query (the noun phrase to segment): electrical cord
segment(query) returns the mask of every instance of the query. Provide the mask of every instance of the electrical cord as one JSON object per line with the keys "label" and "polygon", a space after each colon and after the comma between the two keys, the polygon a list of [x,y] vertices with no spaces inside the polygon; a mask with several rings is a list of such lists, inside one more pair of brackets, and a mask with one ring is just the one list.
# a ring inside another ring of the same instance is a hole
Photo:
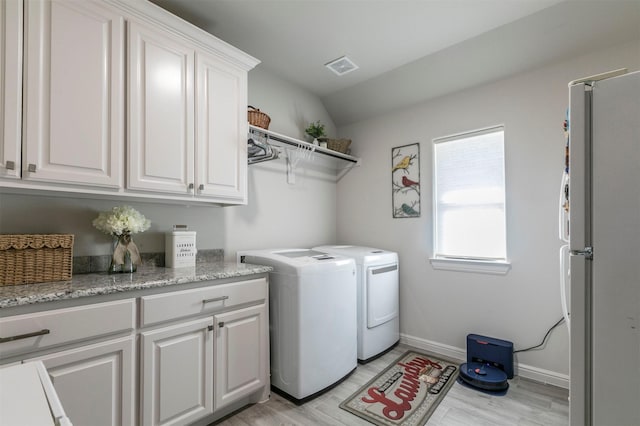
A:
{"label": "electrical cord", "polygon": [[554,324],[547,332],[544,337],[541,343],[535,346],[534,346],[527,348],[514,351],[513,353],[516,353],[528,351],[538,348],[544,345],[548,337],[553,329],[554,329],[563,322],[564,322],[564,317],[562,317],[559,321]]}

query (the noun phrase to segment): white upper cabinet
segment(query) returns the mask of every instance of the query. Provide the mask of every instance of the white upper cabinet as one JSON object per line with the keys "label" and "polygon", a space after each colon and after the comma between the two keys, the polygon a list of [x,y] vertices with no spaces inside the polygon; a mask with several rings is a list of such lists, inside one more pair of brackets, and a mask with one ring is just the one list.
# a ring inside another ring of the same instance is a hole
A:
{"label": "white upper cabinet", "polygon": [[40,191],[45,190],[91,194],[97,198],[117,195],[124,198],[148,199],[224,204],[245,204],[247,200],[247,74],[259,61],[146,0],[0,0],[0,187]]}
{"label": "white upper cabinet", "polygon": [[[246,72],[224,63],[204,53],[196,53],[197,70],[196,91],[197,108],[196,113],[197,128],[196,135],[196,195],[204,197],[218,197],[226,201],[246,202],[247,186],[247,145],[245,141],[248,130],[247,123],[247,79]],[[239,139],[243,143],[236,143]]]}
{"label": "white upper cabinet", "polygon": [[50,0],[46,1],[27,1],[25,5],[25,42],[24,121],[22,176],[23,180],[116,188],[121,188],[123,175],[124,121],[124,18],[120,13],[97,2]]}
{"label": "white upper cabinet", "polygon": [[195,43],[188,43],[176,34],[135,22],[129,22],[129,117],[128,172],[127,189],[195,196],[225,203],[245,203],[247,191],[247,170],[246,136],[248,132],[247,119],[247,71],[196,48]]}
{"label": "white upper cabinet", "polygon": [[21,129],[22,65],[22,0],[17,0],[11,1],[0,1],[0,73],[3,77],[0,81],[0,177],[20,178],[21,156]]}
{"label": "white upper cabinet", "polygon": [[185,194],[193,192],[194,183],[194,50],[185,43],[173,37],[169,33],[134,22],[129,22],[128,30],[129,44],[129,113],[128,176],[127,189],[157,191],[166,193]]}

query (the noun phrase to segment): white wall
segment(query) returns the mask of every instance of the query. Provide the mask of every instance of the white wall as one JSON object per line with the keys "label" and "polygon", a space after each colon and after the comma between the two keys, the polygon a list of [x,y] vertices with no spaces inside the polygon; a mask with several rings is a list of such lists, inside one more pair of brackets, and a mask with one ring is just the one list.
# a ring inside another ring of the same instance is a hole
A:
{"label": "white wall", "polygon": [[[559,181],[563,163],[564,138],[562,127],[568,100],[567,83],[574,79],[622,67],[640,69],[640,43],[636,42],[573,59],[408,108],[389,115],[339,128],[340,134],[352,138],[354,154],[362,157],[362,165],[344,177],[338,185],[338,243],[370,245],[399,252],[401,288],[401,334],[422,346],[465,357],[466,334],[475,333],[513,341],[516,349],[538,344],[549,327],[562,317],[559,293],[559,246],[557,227]],[[506,276],[434,270],[428,260],[432,253],[432,139],[499,124],[505,124],[508,248],[512,268]],[[391,147],[420,142],[421,196],[422,209],[420,218],[393,219],[391,203]],[[530,376],[566,385],[569,361],[568,331],[564,325],[552,333],[545,349],[519,354],[517,359]]]}
{"label": "white wall", "polygon": [[[199,249],[224,248],[226,260],[235,260],[235,251],[239,249],[296,246],[307,246],[332,242],[335,238],[336,222],[336,185],[324,175],[317,175],[299,168],[296,185],[287,185],[284,160],[279,160],[249,167],[249,202],[248,206],[224,207],[183,206],[121,200],[99,200],[26,194],[0,194],[0,233],[75,233],[74,255],[90,255],[107,254],[111,251],[110,238],[92,227],[91,222],[99,213],[116,205],[130,204],[152,221],[151,229],[134,237],[142,252],[164,252],[164,232],[171,230],[173,224],[186,224],[197,233],[197,245]],[[258,68],[249,73],[249,103],[267,112],[273,118],[270,129],[296,137],[301,137],[308,121],[322,120],[331,133],[336,129],[318,98]]]}
{"label": "white wall", "polygon": [[[224,208],[225,236],[225,257],[232,258],[239,249],[290,247],[308,247],[334,242],[336,234],[336,184],[329,176],[304,167],[301,162],[296,171],[296,182],[293,186],[287,183],[284,153],[280,159],[249,166],[249,201],[247,206]],[[329,134],[334,134],[335,126],[318,98],[299,88],[258,67],[249,73],[249,104],[268,114],[271,118],[269,130],[296,138],[304,139],[304,130],[310,122],[318,120],[324,123]]]}
{"label": "white wall", "polygon": [[305,90],[276,76],[259,65],[249,73],[249,104],[268,114],[272,118],[268,129],[294,138],[305,139],[304,129],[312,122],[319,120],[324,124],[328,135],[333,136],[336,129],[332,120],[325,108],[316,96],[310,94]]}

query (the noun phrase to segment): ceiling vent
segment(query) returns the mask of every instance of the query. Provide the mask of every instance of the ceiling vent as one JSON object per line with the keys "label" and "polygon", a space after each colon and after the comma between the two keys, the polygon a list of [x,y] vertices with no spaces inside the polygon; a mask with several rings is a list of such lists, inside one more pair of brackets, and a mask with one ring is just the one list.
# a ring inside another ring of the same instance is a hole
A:
{"label": "ceiling vent", "polygon": [[339,76],[344,75],[359,68],[358,66],[347,57],[343,56],[328,63],[324,65]]}

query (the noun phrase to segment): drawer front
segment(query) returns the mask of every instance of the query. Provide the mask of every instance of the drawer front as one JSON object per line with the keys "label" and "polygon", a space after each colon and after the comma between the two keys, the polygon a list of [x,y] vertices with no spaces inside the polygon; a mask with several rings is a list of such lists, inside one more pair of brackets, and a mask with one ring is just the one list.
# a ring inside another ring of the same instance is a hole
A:
{"label": "drawer front", "polygon": [[140,306],[141,310],[140,319],[142,327],[162,322],[203,313],[213,313],[237,305],[259,301],[266,300],[268,295],[266,278],[257,279],[217,285],[201,288],[141,297]]}
{"label": "drawer front", "polygon": [[135,325],[135,299],[129,299],[120,301],[102,303],[14,316],[0,319],[0,357],[5,357],[33,352],[49,347],[56,346],[109,334],[133,330]]}

